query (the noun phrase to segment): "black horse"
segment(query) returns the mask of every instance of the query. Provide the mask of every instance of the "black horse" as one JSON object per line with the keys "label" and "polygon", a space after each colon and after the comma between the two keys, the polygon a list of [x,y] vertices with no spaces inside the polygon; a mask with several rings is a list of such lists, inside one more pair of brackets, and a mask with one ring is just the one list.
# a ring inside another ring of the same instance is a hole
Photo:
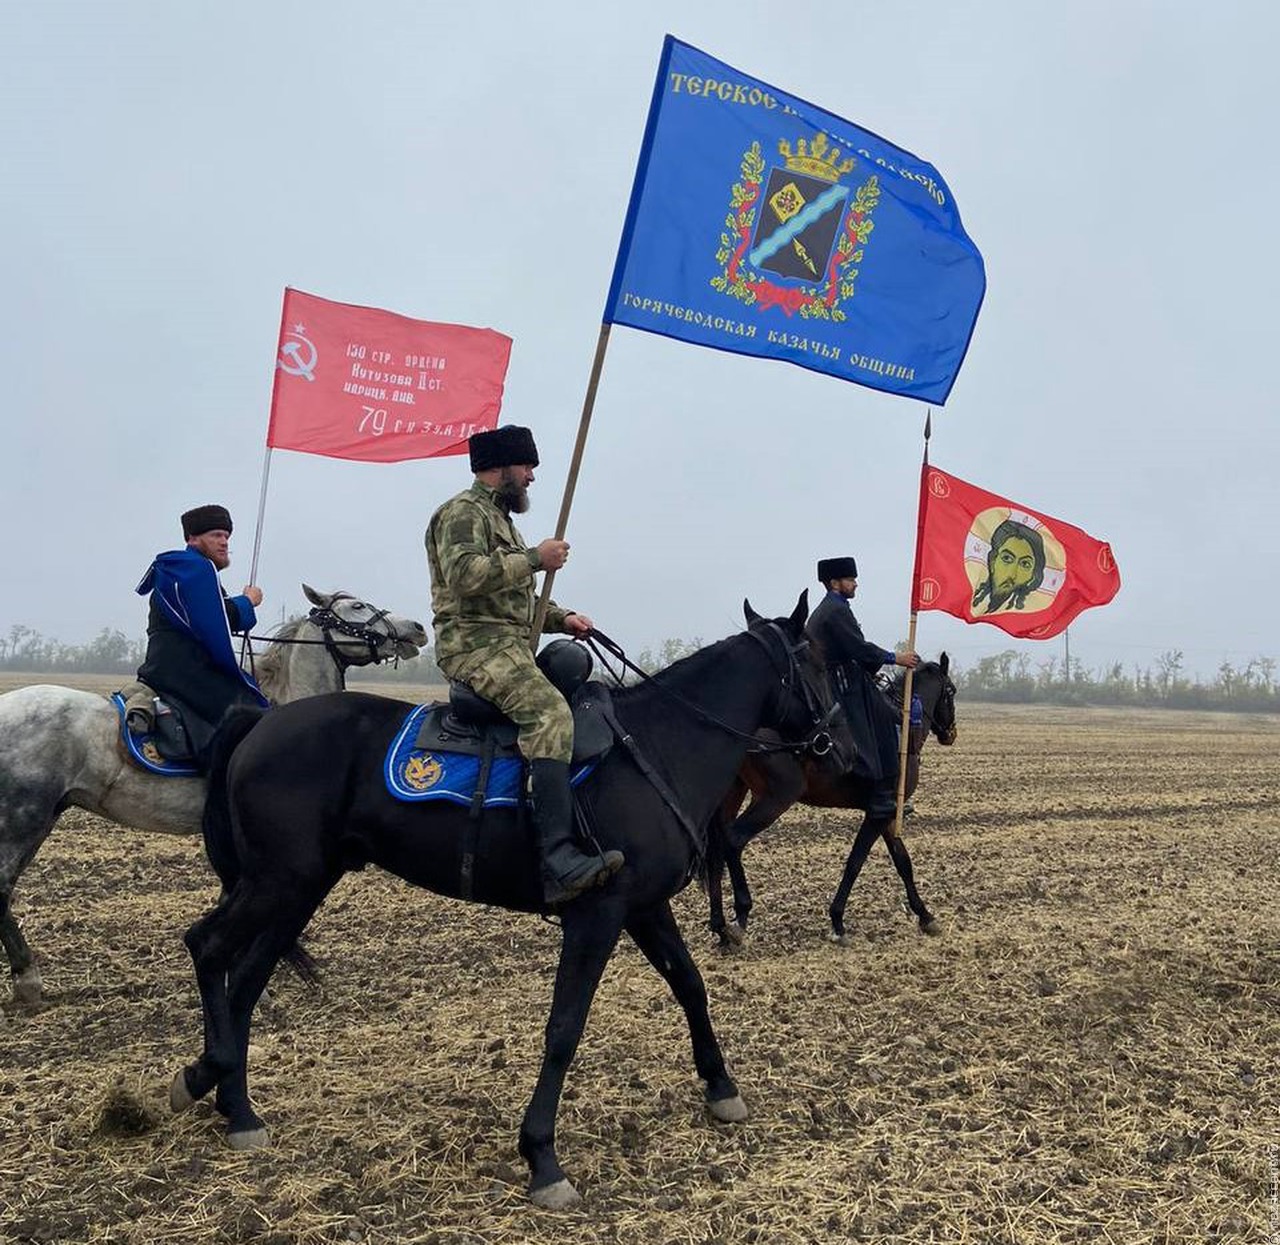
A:
{"label": "black horse", "polygon": [[[847,769],[832,766],[829,758],[778,751],[749,753],[732,789],[713,822],[708,860],[709,927],[726,947],[742,943],[753,903],[742,860],[743,847],[796,803],[825,808],[867,809],[870,786]],[[910,856],[892,818],[871,818],[864,818],[849,854],[839,886],[829,908],[833,940],[845,944],[844,914],[849,894],[875,839],[883,837],[905,888],[908,905],[926,934],[939,934],[942,928],[925,906],[916,889]],[[920,751],[930,732],[945,746],[956,740],[955,685],[949,675],[949,658],[944,652],[938,662],[922,662],[913,675],[913,694],[920,696],[924,723],[909,734],[906,797],[913,795],[918,781]],[[886,682],[885,693],[901,712],[905,671],[898,667]],[[722,872],[727,866],[733,889],[735,923],[726,923],[722,895]],[[745,812],[739,813],[748,793],[752,799]]]}
{"label": "black horse", "polygon": [[[228,1120],[228,1142],[239,1149],[266,1144],[266,1129],[249,1102],[245,1067],[252,1010],[281,952],[291,947],[324,897],[346,871],[372,863],[439,894],[534,913],[543,907],[538,858],[525,818],[513,810],[489,810],[477,837],[467,808],[442,802],[411,805],[389,796],[383,777],[383,759],[410,706],[381,697],[348,693],[285,705],[260,718],[251,710],[228,720],[216,754],[204,824],[207,850],[226,888],[219,904],[187,931],[205,1016],[201,1059],[176,1074],[170,1104],[178,1111],[216,1087],[216,1105]],[[759,729],[771,728],[803,748],[821,731],[831,702],[826,675],[803,639],[808,607],[803,593],[791,617],[766,621],[746,606],[747,631],[696,652],[639,686],[611,693],[622,737],[578,790],[578,800],[602,847],[623,850],[626,866],[606,886],[588,892],[560,910],[563,938],[541,1070],[520,1130],[519,1149],[531,1169],[530,1194],[537,1204],[558,1209],[579,1199],[557,1160],[553,1135],[561,1091],[603,969],[623,929],[668,983],[685,1012],[709,1111],[722,1122],[746,1119],[745,1106],[727,1070],[709,1018],[705,988],[668,902],[690,881],[703,862],[706,829]],[[469,886],[462,881],[464,855],[470,854]]]}

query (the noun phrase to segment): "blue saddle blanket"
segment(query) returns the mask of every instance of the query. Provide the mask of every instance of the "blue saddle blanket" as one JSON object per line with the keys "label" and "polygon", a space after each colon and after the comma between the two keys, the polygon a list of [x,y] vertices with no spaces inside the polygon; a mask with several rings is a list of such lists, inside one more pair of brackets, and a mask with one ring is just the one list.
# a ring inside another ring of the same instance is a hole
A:
{"label": "blue saddle blanket", "polygon": [[[386,786],[392,797],[409,802],[443,799],[469,807],[477,787],[482,760],[479,756],[441,751],[429,751],[413,747],[424,716],[439,705],[423,703],[410,711],[388,749],[384,766]],[[523,763],[521,757],[495,756],[491,766],[483,807],[515,807],[520,803]],[[571,786],[582,782],[595,766],[584,763],[571,774]]]}
{"label": "blue saddle blanket", "polygon": [[121,738],[129,756],[138,766],[151,773],[162,776],[183,777],[196,776],[200,772],[190,763],[170,761],[161,756],[155,742],[154,734],[136,735],[130,730],[125,720],[125,700],[117,691],[109,697],[117,711],[121,725]]}

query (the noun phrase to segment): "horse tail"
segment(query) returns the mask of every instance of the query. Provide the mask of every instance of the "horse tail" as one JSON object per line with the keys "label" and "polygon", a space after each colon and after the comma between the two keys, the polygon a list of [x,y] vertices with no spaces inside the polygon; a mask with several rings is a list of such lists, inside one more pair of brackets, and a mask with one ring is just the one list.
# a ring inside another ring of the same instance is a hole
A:
{"label": "horse tail", "polygon": [[224,715],[210,748],[210,761],[206,772],[207,792],[202,821],[202,833],[207,856],[225,891],[229,892],[238,880],[241,870],[232,834],[227,786],[227,771],[234,750],[266,711],[256,706],[233,706]]}
{"label": "horse tail", "polygon": [[[202,832],[206,854],[222,885],[224,894],[229,893],[240,878],[241,867],[232,832],[228,794],[227,771],[234,751],[266,711],[263,707],[244,705],[231,707],[223,717],[210,748],[210,759],[207,771],[207,794],[202,820]],[[321,983],[318,962],[296,942],[282,957],[306,985],[315,988]]]}

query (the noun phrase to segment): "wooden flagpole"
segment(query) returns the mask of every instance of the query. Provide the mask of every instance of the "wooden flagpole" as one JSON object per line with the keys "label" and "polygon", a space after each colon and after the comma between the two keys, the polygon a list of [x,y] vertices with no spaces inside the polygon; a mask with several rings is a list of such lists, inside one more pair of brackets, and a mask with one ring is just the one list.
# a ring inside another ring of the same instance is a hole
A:
{"label": "wooden flagpole", "polygon": [[[279,361],[280,344],[283,340],[290,287],[286,286],[282,301],[280,328],[277,340],[277,355],[273,370],[272,394],[270,407],[259,502],[249,577],[246,582],[251,585],[257,585],[257,574],[263,529],[272,450],[271,438],[272,426],[279,391],[281,372]],[[243,667],[250,645],[249,633],[247,629],[243,636],[239,664]]]}
{"label": "wooden flagpole", "polygon": [[[907,762],[909,745],[910,715],[914,670],[907,667],[904,680],[899,749],[899,771],[897,784],[895,818],[895,834],[900,836],[902,831],[907,773]],[[917,613],[915,606],[916,589],[915,578],[919,569],[922,496],[918,504],[916,531],[916,545],[913,561],[911,600],[907,645],[909,651],[914,652],[916,643]],[[931,435],[931,409],[926,416],[922,470],[928,466],[928,445]]]}
{"label": "wooden flagpole", "polygon": [[[603,321],[591,369],[578,430],[554,536],[558,540],[563,540],[579,473],[612,324]],[[535,609],[530,638],[531,648],[536,651],[550,602],[555,570],[548,570],[545,575],[540,595]]]}
{"label": "wooden flagpole", "polygon": [[[257,573],[264,519],[272,449],[269,444],[265,450],[264,461],[250,571],[247,583],[254,586],[257,581]],[[243,667],[250,643],[249,632],[248,629],[243,633],[239,664]]]}

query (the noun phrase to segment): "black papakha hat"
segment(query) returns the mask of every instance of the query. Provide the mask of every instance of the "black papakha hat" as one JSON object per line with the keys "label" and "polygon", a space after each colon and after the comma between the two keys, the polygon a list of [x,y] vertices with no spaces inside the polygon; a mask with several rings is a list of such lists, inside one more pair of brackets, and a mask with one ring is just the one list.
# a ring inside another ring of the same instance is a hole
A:
{"label": "black papakha hat", "polygon": [[471,471],[478,472],[514,465],[538,466],[539,459],[532,432],[529,428],[515,425],[504,425],[493,430],[474,434],[468,440]]}
{"label": "black papakha hat", "polygon": [[849,578],[857,578],[857,568],[855,559],[851,557],[839,557],[819,560],[817,567],[817,576],[820,582],[827,583],[834,579]]}
{"label": "black papakha hat", "polygon": [[232,519],[227,509],[219,505],[211,504],[194,508],[182,514],[181,519],[184,540],[215,530],[225,530],[229,535],[232,531]]}

